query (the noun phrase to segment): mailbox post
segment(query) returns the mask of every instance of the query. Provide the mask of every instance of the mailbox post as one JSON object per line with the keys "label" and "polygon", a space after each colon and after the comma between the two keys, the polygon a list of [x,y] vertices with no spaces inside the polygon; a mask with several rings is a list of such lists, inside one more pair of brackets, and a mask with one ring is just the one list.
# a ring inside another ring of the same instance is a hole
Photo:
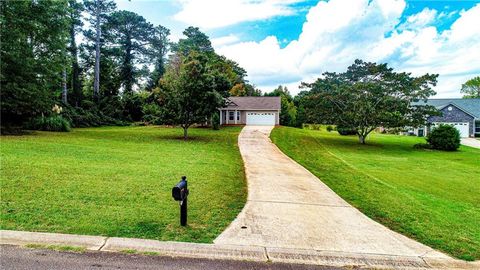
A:
{"label": "mailbox post", "polygon": [[186,226],[187,222],[187,202],[188,192],[189,194],[188,186],[186,178],[186,176],[182,176],[181,181],[176,184],[172,189],[172,197],[173,197],[175,201],[179,201],[180,205],[180,222],[181,226]]}

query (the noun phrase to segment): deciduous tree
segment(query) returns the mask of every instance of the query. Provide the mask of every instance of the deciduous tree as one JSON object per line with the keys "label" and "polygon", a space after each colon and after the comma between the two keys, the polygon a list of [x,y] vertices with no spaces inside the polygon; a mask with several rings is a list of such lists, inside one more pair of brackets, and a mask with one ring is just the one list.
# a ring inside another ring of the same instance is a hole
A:
{"label": "deciduous tree", "polygon": [[403,72],[399,73],[395,72],[385,64],[378,64],[357,60],[343,73],[328,72],[324,73],[322,78],[317,79],[314,83],[304,83],[303,87],[309,88],[310,92],[303,98],[307,100],[303,104],[309,121],[318,123],[333,124],[354,128],[357,132],[360,143],[364,144],[368,134],[380,125],[388,128],[410,126],[417,126],[425,123],[427,116],[437,114],[437,110],[433,107],[428,105],[416,105],[415,101],[424,100],[436,93],[431,88],[436,85],[438,75],[428,74],[418,77],[414,77],[409,73]]}
{"label": "deciduous tree", "polygon": [[480,98],[480,76],[477,76],[473,78],[462,84],[461,91],[464,95],[463,98]]}
{"label": "deciduous tree", "polygon": [[224,78],[217,76],[219,75],[217,71],[209,69],[208,62],[208,58],[204,53],[200,53],[196,51],[191,51],[188,56],[184,56],[180,53],[176,54],[170,63],[164,76],[160,81],[160,86],[156,91],[157,99],[160,105],[162,117],[167,123],[179,125],[184,129],[184,139],[188,139],[188,129],[192,124],[206,122],[216,112],[218,108],[224,105],[224,99],[228,94],[229,87],[225,87],[229,83],[221,82]]}
{"label": "deciduous tree", "polygon": [[290,93],[287,87],[281,85],[269,93],[265,93],[265,96],[277,96],[281,97],[281,102],[280,123],[281,125],[290,126],[296,126],[297,111],[296,107],[293,101],[293,98]]}

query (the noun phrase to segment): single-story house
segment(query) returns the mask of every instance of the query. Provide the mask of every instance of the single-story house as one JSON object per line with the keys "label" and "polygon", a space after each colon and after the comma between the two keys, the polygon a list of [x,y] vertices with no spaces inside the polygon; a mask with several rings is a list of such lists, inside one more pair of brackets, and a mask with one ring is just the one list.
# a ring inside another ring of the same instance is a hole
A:
{"label": "single-story house", "polygon": [[248,97],[230,97],[226,99],[226,106],[219,109],[220,113],[220,125],[279,125],[279,119],[281,107],[281,97],[254,97],[250,96]]}
{"label": "single-story house", "polygon": [[418,136],[426,136],[430,129],[441,124],[446,124],[451,125],[458,129],[461,137],[469,137],[480,136],[480,99],[429,99],[425,101],[420,101],[416,104],[426,104],[434,106],[441,112],[441,116],[431,116],[427,118],[428,126],[420,127],[413,129],[413,133]]}

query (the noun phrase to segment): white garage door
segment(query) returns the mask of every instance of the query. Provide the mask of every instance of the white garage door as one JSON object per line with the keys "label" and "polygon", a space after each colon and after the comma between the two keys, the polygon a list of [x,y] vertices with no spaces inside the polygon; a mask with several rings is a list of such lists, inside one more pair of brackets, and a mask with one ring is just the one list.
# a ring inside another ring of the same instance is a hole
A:
{"label": "white garage door", "polygon": [[442,123],[434,123],[435,126],[437,126],[441,124],[445,125],[449,125],[453,126],[459,131],[460,135],[462,138],[469,137],[469,123],[467,122],[457,123],[453,123],[446,122]]}
{"label": "white garage door", "polygon": [[247,112],[246,119],[246,124],[249,125],[275,125],[275,113],[271,112]]}

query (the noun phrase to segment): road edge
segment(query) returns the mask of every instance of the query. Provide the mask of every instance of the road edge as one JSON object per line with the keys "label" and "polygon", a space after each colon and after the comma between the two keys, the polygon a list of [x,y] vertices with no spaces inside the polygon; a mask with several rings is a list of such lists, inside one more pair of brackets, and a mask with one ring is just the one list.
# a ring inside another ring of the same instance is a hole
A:
{"label": "road edge", "polygon": [[306,264],[341,267],[356,267],[366,269],[480,269],[480,261],[472,262],[467,262],[459,260],[430,257],[426,254],[420,257],[396,256],[391,256],[380,254],[340,253],[341,252],[295,249],[273,248],[269,247],[228,245],[193,243],[166,241],[161,241],[145,239],[96,236],[53,233],[0,230],[0,244],[25,246],[34,244],[43,245],[59,245],[85,248],[86,250],[106,252],[153,253],[163,256],[196,258],[266,262],[275,262],[299,264]]}

